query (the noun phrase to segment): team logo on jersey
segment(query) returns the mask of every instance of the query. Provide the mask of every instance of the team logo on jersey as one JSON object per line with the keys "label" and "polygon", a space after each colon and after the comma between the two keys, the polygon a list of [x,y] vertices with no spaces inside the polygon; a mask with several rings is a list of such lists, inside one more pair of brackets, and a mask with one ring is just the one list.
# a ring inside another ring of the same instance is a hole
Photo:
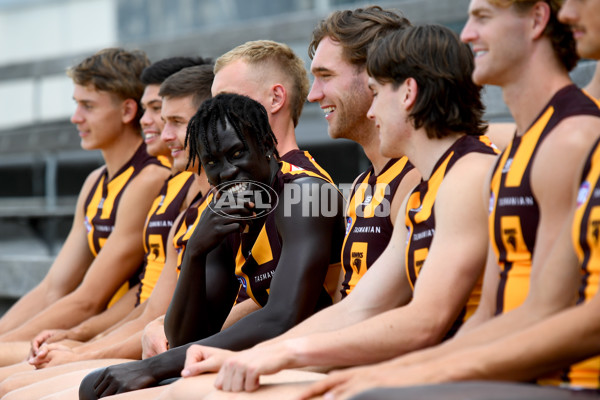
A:
{"label": "team logo on jersey", "polygon": [[506,243],[510,245],[513,249],[515,252],[517,249],[517,240],[516,238],[517,230],[513,228],[507,228],[509,229],[504,229],[503,233],[505,237]]}
{"label": "team logo on jersey", "polygon": [[243,287],[245,290],[247,287],[247,283],[244,277],[242,277],[238,276],[237,278],[240,283]]}
{"label": "team logo on jersey", "polygon": [[488,213],[491,214],[493,210],[495,202],[495,195],[493,191],[490,193],[490,197],[488,207]]}
{"label": "team logo on jersey", "polygon": [[352,222],[353,222],[351,217],[347,217],[346,231],[345,233],[347,236],[351,228],[352,224]]}
{"label": "team logo on jersey", "polygon": [[87,216],[85,216],[84,223],[86,230],[87,233],[89,234],[92,230],[93,228],[89,220],[89,217]]}
{"label": "team logo on jersey", "polygon": [[103,209],[103,205],[105,200],[105,198],[101,198],[100,203],[99,201],[98,209]]}
{"label": "team logo on jersey", "polygon": [[158,207],[162,207],[164,201],[166,196],[164,195],[162,195],[158,205]]}
{"label": "team logo on jersey", "polygon": [[586,202],[587,199],[590,191],[591,186],[589,182],[588,181],[584,181],[581,185],[578,192],[577,199],[577,207],[579,207]]}
{"label": "team logo on jersey", "polygon": [[[235,180],[237,181],[225,182],[215,187],[216,194],[211,202],[208,203],[208,208],[212,211],[226,218],[241,220],[255,219],[263,217],[275,210],[279,201],[278,196],[274,189],[269,186],[257,181],[249,180]],[[241,215],[235,213],[235,209],[242,210],[246,208],[251,201],[254,205],[253,212],[251,215]]]}

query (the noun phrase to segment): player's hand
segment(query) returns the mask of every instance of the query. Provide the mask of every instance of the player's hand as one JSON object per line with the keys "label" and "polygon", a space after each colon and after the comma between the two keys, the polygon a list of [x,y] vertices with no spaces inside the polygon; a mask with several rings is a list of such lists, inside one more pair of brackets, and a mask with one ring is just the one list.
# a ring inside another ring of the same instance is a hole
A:
{"label": "player's hand", "polygon": [[259,379],[261,375],[275,374],[283,369],[296,367],[293,354],[286,342],[254,348],[234,354],[223,362],[215,381],[215,387],[221,390],[234,392],[245,391],[253,391],[259,388]]}
{"label": "player's hand", "polygon": [[142,338],[142,360],[156,355],[168,350],[168,341],[164,329],[164,315],[146,325]]}
{"label": "player's hand", "polygon": [[219,245],[226,236],[234,232],[242,230],[249,222],[254,213],[254,203],[248,200],[230,201],[225,201],[225,199],[234,199],[234,197],[222,194],[213,189],[215,194],[207,207],[202,214],[196,228],[186,244],[186,253],[190,253],[193,256],[207,253]]}
{"label": "player's hand", "polygon": [[232,351],[212,347],[197,345],[192,345],[187,350],[184,368],[181,372],[182,377],[190,377],[209,372],[217,372],[228,357],[235,353]]}
{"label": "player's hand", "polygon": [[31,347],[28,359],[29,360],[36,356],[41,346],[45,343],[52,343],[60,341],[68,338],[68,331],[61,329],[53,329],[51,330],[45,330],[36,335],[31,342]]}

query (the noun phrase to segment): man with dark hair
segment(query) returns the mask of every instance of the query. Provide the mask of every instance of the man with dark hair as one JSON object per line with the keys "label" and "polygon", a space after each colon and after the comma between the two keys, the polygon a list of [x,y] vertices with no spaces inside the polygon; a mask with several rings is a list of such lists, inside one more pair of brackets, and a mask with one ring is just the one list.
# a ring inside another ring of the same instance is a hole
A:
{"label": "man with dark hair", "polygon": [[200,65],[212,65],[212,61],[208,58],[196,57],[170,57],[154,62],[143,70],[140,79],[145,86],[144,93],[141,99],[141,105],[144,111],[140,120],[148,153],[152,155],[156,155],[160,154],[165,145],[164,141],[160,140],[160,134],[162,130],[161,111],[162,100],[159,94],[160,86],[168,77],[185,68]]}
{"label": "man with dark hair", "polygon": [[[591,154],[585,166],[581,163],[598,137],[600,130],[600,110],[594,100],[573,85],[568,74],[576,59],[575,44],[569,28],[558,20],[561,1],[471,0],[468,19],[461,38],[473,47],[476,66],[472,76],[476,83],[501,85],[505,100],[516,122],[518,133],[495,165],[488,182],[490,249],[481,303],[476,313],[455,338],[433,348],[395,359],[386,363],[347,371],[332,376],[311,394],[326,392],[332,398],[344,398],[371,387],[399,386],[470,380],[536,381],[543,385],[478,382],[449,384],[365,392],[359,399],[434,398],[459,399],[556,399],[589,398],[580,388],[598,389],[598,360],[575,364],[560,373],[551,372],[599,352],[597,345],[590,345],[588,341],[598,339],[590,333],[598,327],[586,321],[597,321],[596,273],[591,266],[594,262],[597,244],[588,240],[593,216],[587,213],[597,201],[590,198],[598,176],[593,174],[598,155]],[[579,51],[592,47],[586,29],[574,24]],[[570,308],[575,301],[586,306]],[[548,386],[572,387],[573,391]],[[590,56],[594,52],[582,52],[581,56]],[[586,15],[595,15],[591,6]]]}

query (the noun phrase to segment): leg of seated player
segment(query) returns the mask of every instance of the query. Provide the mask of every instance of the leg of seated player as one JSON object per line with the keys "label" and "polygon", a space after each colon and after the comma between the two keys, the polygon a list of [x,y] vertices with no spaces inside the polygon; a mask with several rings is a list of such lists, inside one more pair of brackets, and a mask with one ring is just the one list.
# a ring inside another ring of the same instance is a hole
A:
{"label": "leg of seated player", "polygon": [[[16,364],[3,367],[0,367],[0,383],[4,382],[4,380],[12,376],[17,373],[33,371],[35,368],[27,362],[23,360],[23,362]],[[0,386],[0,399],[2,395],[1,386]]]}
{"label": "leg of seated player", "polygon": [[67,389],[42,397],[40,400],[78,400],[78,384]]}
{"label": "leg of seated player", "polygon": [[94,369],[83,369],[49,379],[43,380],[10,392],[1,399],[6,400],[29,400],[40,399],[46,395],[65,390],[73,387],[74,383],[79,381]]}
{"label": "leg of seated player", "polygon": [[167,390],[159,397],[159,400],[189,400],[201,398],[215,400],[226,400],[232,398],[243,400],[244,399],[253,399],[268,400],[287,399],[299,394],[305,388],[307,384],[312,383],[324,377],[326,375],[318,373],[298,370],[284,370],[272,375],[265,375],[260,377],[261,388],[254,392],[246,392],[238,393],[221,391],[214,388],[214,384],[217,374],[205,374],[187,378],[180,379],[169,385]]}
{"label": "leg of seated player", "polygon": [[[10,392],[41,381],[46,381],[55,378],[59,378],[65,374],[77,371],[90,371],[94,369],[107,367],[107,366],[130,361],[123,359],[101,359],[97,360],[88,360],[69,363],[52,367],[45,368],[37,370],[25,370],[22,372],[16,372],[12,375],[7,377],[0,385],[0,398]],[[84,373],[75,383],[79,383],[85,375]]]}
{"label": "leg of seated player", "polygon": [[25,360],[29,353],[30,347],[30,343],[26,341],[18,342],[4,342],[0,343],[0,367],[8,366],[19,363]]}

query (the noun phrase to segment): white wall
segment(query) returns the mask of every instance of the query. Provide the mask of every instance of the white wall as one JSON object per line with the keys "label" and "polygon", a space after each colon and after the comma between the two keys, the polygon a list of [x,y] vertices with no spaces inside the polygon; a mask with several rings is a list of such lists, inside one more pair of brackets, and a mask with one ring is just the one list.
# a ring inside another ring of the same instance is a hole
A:
{"label": "white wall", "polygon": [[[0,7],[0,65],[6,65],[29,61],[95,51],[115,44],[117,35],[116,23],[115,0],[39,0]],[[68,117],[73,109],[71,80],[63,74],[52,76],[37,77],[15,80],[0,80],[0,129],[53,119]]]}
{"label": "white wall", "polygon": [[47,0],[42,2],[25,3],[21,6],[17,5],[0,7],[0,65],[18,62],[35,60],[91,50],[96,50],[116,42],[116,23],[115,0]]}

